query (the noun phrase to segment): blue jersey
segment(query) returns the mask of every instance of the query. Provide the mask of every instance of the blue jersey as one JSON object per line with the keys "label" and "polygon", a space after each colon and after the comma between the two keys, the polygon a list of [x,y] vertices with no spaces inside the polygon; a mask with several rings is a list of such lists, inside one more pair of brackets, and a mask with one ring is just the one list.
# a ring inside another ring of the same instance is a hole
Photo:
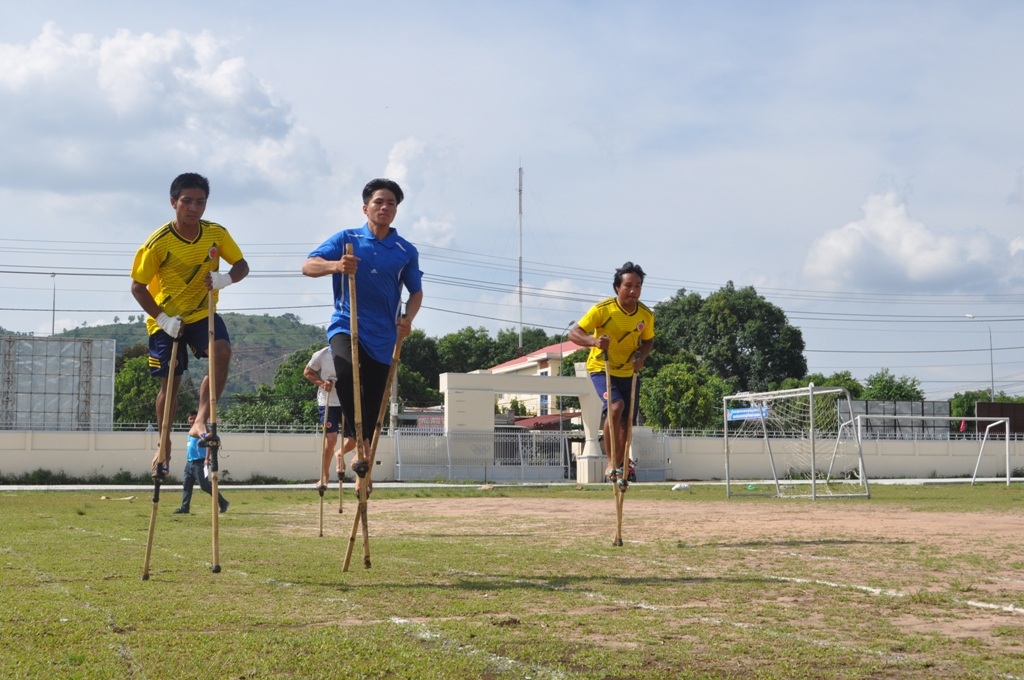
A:
{"label": "blue jersey", "polygon": [[193,436],[189,436],[187,446],[187,461],[205,460],[207,454],[198,447],[199,438]]}
{"label": "blue jersey", "polygon": [[[397,323],[403,287],[411,293],[418,293],[422,287],[422,273],[419,268],[418,250],[393,229],[382,241],[376,238],[366,223],[361,228],[341,231],[330,237],[308,256],[337,261],[345,254],[346,244],[353,244],[353,254],[361,260],[355,275],[357,298],[359,343],[375,361],[387,365],[391,363],[393,350],[397,340]],[[328,342],[337,333],[350,334],[350,294],[346,276],[336,273],[332,277],[335,309],[327,333]]]}

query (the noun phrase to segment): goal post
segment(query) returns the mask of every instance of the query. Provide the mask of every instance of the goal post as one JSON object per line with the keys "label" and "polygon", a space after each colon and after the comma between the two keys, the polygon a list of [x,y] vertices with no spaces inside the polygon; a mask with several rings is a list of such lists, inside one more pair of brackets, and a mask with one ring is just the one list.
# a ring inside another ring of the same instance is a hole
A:
{"label": "goal post", "polygon": [[[970,484],[975,485],[978,481],[978,474],[987,443],[992,442],[995,447],[1001,439],[1005,461],[1004,469],[1006,485],[1011,486],[1012,472],[1010,453],[1011,436],[1009,417],[985,416],[917,416],[890,414],[861,414],[856,416],[856,427],[860,441],[871,441],[879,430],[895,432],[901,422],[912,422],[916,421],[931,422],[944,420],[954,424],[959,421],[962,429],[968,421],[974,423],[978,433],[971,433],[965,438],[976,439],[980,444],[977,458]],[[893,425],[884,425],[886,420],[893,421]],[[880,420],[883,424],[879,427]]]}
{"label": "goal post", "polygon": [[[850,395],[845,388],[836,386],[817,387],[811,384],[802,388],[730,395],[723,398],[725,467],[727,496],[766,495],[754,481],[765,480],[774,488],[773,496],[791,498],[832,498],[871,497],[859,434],[854,418]],[[762,456],[767,459],[767,465],[755,461]],[[741,486],[734,477],[745,480]]]}

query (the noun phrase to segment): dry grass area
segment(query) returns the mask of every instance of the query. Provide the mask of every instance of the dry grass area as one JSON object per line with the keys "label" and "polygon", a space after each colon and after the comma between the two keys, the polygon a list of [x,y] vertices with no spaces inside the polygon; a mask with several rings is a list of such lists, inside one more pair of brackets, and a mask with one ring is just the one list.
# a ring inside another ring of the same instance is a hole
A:
{"label": "dry grass area", "polygon": [[[232,510],[220,518],[222,574],[209,574],[209,516],[170,517],[171,503],[160,511],[152,581],[138,580],[149,507],[144,498],[115,503],[84,494],[0,496],[7,523],[0,531],[6,589],[0,596],[0,631],[15,640],[17,653],[0,662],[0,675],[30,677],[46,668],[60,677],[188,677],[575,678],[1024,678],[1024,489],[877,489],[874,499],[796,500],[724,497],[720,486],[671,493],[666,486],[635,485],[626,496],[622,547],[613,547],[614,500],[610,488],[377,490],[369,505],[373,567],[365,571],[358,542],[349,573],[340,571],[357,504],[346,499],[345,514],[336,514],[337,495],[328,494],[323,538],[319,538],[315,491],[228,490]],[[340,656],[355,665],[340,675],[317,674]]]}
{"label": "dry grass area", "polygon": [[[611,548],[615,507],[609,498],[400,498],[372,504],[374,540],[398,538],[431,542],[467,539],[492,547],[519,541],[556,546],[593,544],[592,559],[605,563],[616,558],[624,576],[662,582],[658,599],[681,598],[651,608],[696,614],[692,621],[728,621],[737,604],[735,591],[728,588],[729,580],[760,583],[758,600],[751,607],[789,611],[804,631],[827,630],[838,634],[833,606],[853,616],[880,619],[872,623],[934,641],[959,640],[984,647],[989,654],[1010,656],[1021,667],[1007,677],[1024,677],[1024,513],[915,510],[899,505],[873,503],[869,500],[701,500],[682,498],[678,501],[627,496],[623,548]],[[609,649],[636,645],[600,633],[587,639]],[[719,591],[702,589],[698,601],[687,596],[685,584],[723,584]],[[594,609],[594,598],[592,592],[577,588],[588,604],[569,613],[575,616]],[[859,594],[855,601],[827,604],[829,593]],[[327,534],[344,539],[350,524],[344,520]],[[941,666],[924,661],[925,675],[942,676]],[[862,632],[836,644],[857,645]],[[892,601],[913,603],[890,610]],[[675,575],[680,578],[669,587],[665,581]],[[734,624],[748,625],[740,615]],[[636,606],[646,606],[641,595]]]}

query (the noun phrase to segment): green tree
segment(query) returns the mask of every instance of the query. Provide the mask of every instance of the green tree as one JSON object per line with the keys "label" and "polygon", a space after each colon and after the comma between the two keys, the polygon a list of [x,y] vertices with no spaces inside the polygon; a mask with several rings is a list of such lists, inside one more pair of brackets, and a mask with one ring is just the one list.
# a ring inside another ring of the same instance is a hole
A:
{"label": "green tree", "polygon": [[262,384],[258,386],[256,393],[235,394],[229,407],[224,410],[222,419],[237,424],[264,424],[287,425],[299,423],[317,423],[319,418],[316,400],[316,388],[303,375],[305,367],[314,352],[322,348],[324,344],[315,344],[305,349],[298,350],[290,354],[277,366],[272,385]]}
{"label": "green tree", "polygon": [[645,368],[657,373],[663,366],[676,362],[689,363],[694,354],[702,354],[693,349],[697,346],[699,315],[704,302],[699,294],[687,293],[685,289],[681,289],[672,297],[654,305],[656,337],[653,351],[645,363]]}
{"label": "green tree", "polygon": [[977,390],[961,393],[956,393],[950,401],[950,415],[954,417],[976,417],[976,403],[980,401],[986,402],[990,399],[989,390]]}
{"label": "green tree", "polygon": [[400,359],[401,363],[399,371],[400,395],[404,395],[404,391],[401,387],[403,370],[418,374],[423,380],[428,388],[435,390],[439,390],[439,376],[442,370],[438,352],[438,343],[436,339],[427,336],[422,329],[414,329],[403,341],[402,350]]}
{"label": "green tree", "polygon": [[517,399],[513,397],[510,402],[509,408],[515,416],[526,416],[531,415],[527,409],[525,404],[521,402]]}
{"label": "green tree", "polygon": [[699,366],[692,364],[670,364],[665,366],[652,378],[644,378],[641,382],[640,406],[648,425],[665,429],[691,428],[695,429],[722,428],[722,399],[731,389],[727,383]]}
{"label": "green tree", "polygon": [[787,378],[779,385],[779,389],[794,389],[807,386],[812,383],[817,387],[843,387],[849,392],[851,399],[861,399],[864,389],[863,385],[853,377],[851,371],[839,371],[827,377],[820,373],[809,374],[803,378]]}
{"label": "green tree", "polygon": [[429,386],[423,376],[401,363],[398,368],[398,396],[401,402],[409,406],[420,407],[439,405],[443,403],[443,398],[439,391]]}
{"label": "green tree", "polygon": [[483,327],[475,328],[466,327],[458,331],[445,335],[437,341],[438,359],[443,372],[466,373],[474,370],[490,368],[492,365],[491,360],[494,355],[494,342]]}
{"label": "green tree", "polygon": [[[519,345],[519,331],[513,328],[498,331],[497,339],[492,346],[492,353],[488,365],[479,368],[488,368],[514,359],[520,356]],[[528,354],[558,341],[551,339],[543,329],[532,327],[525,327],[523,331],[523,354]]]}
{"label": "green tree", "polygon": [[[976,408],[977,402],[990,402],[990,394],[988,389],[981,389],[955,394],[950,400],[950,412],[953,417],[973,417],[977,415]],[[996,395],[996,402],[1003,403],[1024,403],[1024,396],[1011,396],[1002,391]]]}
{"label": "green tree", "polygon": [[[147,353],[124,361],[121,368],[114,376],[114,421],[120,423],[156,423],[156,399],[159,389],[160,380],[150,374]],[[173,419],[174,422],[184,422],[189,412],[196,409],[198,404],[198,392],[190,376],[185,375],[181,381],[179,392],[177,411]]]}
{"label": "green tree", "polygon": [[304,377],[304,369],[314,353],[324,347],[322,342],[290,354],[279,364],[275,372],[272,389],[272,393],[290,417],[290,422],[318,422],[319,418],[316,401],[317,388]]}
{"label": "green tree", "polygon": [[[982,401],[987,402],[990,398],[989,390],[976,390],[962,393],[956,393],[950,400],[950,415],[954,417],[974,417],[977,415],[976,406],[977,402]],[[974,421],[964,423],[964,431],[975,432],[977,423]],[[951,431],[959,431],[961,423],[957,422],[951,421],[950,426]]]}
{"label": "green tree", "polygon": [[924,396],[918,379],[908,376],[895,377],[886,367],[878,372],[869,376],[865,382],[865,389],[860,398],[868,400],[916,401],[924,400]]}
{"label": "green tree", "polygon": [[148,357],[148,348],[146,344],[137,343],[127,347],[115,358],[115,374],[121,371],[126,361],[138,357]]}
{"label": "green tree", "polygon": [[806,361],[803,356],[804,344],[800,330],[789,325],[783,311],[757,294],[752,286],[736,290],[730,281],[726,286],[708,297],[699,314],[698,341],[702,345],[688,348],[699,356],[699,350],[704,351],[703,360],[708,363],[714,373],[723,379],[737,378],[736,387],[740,390],[762,391],[770,389],[787,377],[801,376],[807,373]]}
{"label": "green tree", "polygon": [[771,389],[787,378],[804,376],[808,369],[803,355],[804,343],[800,330],[790,325],[783,311],[760,296],[753,287],[737,288],[731,282],[702,301],[699,295],[681,290],[672,298],[655,306],[656,330],[655,353],[666,353],[664,358],[652,357],[651,368],[658,369],[663,361],[680,361],[680,350],[688,351],[713,374],[733,385],[736,390],[761,391]]}
{"label": "green tree", "polygon": [[147,356],[130,358],[123,363],[121,370],[114,375],[114,421],[120,423],[139,423],[156,422],[155,410],[156,399],[159,389],[159,381],[150,375]]}
{"label": "green tree", "polygon": [[[223,412],[222,419],[227,422],[235,424],[262,425],[266,424],[287,425],[298,422],[294,417],[289,408],[274,393],[272,387],[262,383],[255,394],[237,394],[231,405]],[[318,422],[315,414],[311,422]]]}
{"label": "green tree", "polygon": [[589,350],[585,349],[579,349],[563,356],[559,370],[558,375],[567,376],[576,376],[575,364],[579,363],[585,363],[589,354]]}

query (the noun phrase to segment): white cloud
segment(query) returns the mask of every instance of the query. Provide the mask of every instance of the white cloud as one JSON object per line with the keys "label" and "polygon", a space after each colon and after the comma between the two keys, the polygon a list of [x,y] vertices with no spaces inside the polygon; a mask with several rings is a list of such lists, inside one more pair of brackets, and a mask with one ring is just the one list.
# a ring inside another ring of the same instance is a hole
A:
{"label": "white cloud", "polygon": [[423,155],[424,145],[413,136],[395,143],[392,147],[388,157],[384,176],[395,181],[402,185],[408,181],[410,173],[410,164],[414,163]]}
{"label": "white cloud", "polygon": [[422,216],[414,222],[403,236],[416,245],[427,245],[442,248],[449,248],[453,245],[455,238],[455,227],[450,221],[438,220],[432,220]]}
{"label": "white cloud", "polygon": [[965,230],[949,234],[939,233],[911,216],[905,203],[896,191],[887,191],[869,195],[863,206],[864,218],[827,233],[811,244],[804,265],[803,274],[809,285],[816,289],[863,291],[915,290],[937,292],[977,289],[980,285],[991,286],[995,280],[1008,276],[1013,250],[1010,245],[980,230]]}
{"label": "white cloud", "polygon": [[172,29],[158,35],[119,30],[106,38],[83,34],[67,37],[51,22],[29,44],[0,44],[0,144],[6,150],[0,164],[0,185],[59,191],[62,184],[72,191],[165,185],[179,171],[192,170],[210,174],[218,199],[236,200],[242,192],[255,190],[261,197],[275,199],[298,193],[313,180],[329,173],[326,155],[316,137],[295,122],[289,108],[236,57],[226,56],[224,46],[208,33],[191,35]]}

